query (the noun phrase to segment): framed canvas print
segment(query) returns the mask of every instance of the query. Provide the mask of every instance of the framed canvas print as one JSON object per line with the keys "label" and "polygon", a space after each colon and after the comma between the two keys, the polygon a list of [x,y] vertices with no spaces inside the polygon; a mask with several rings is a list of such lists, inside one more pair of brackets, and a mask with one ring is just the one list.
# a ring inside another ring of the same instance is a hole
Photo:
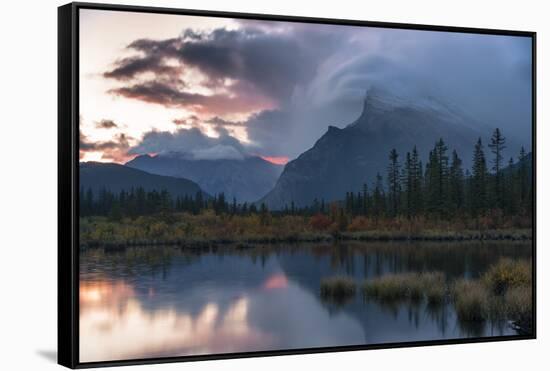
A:
{"label": "framed canvas print", "polygon": [[79,3],[59,7],[59,277],[59,363],[71,368],[507,340],[532,339],[536,337],[535,287],[535,33],[528,32]]}

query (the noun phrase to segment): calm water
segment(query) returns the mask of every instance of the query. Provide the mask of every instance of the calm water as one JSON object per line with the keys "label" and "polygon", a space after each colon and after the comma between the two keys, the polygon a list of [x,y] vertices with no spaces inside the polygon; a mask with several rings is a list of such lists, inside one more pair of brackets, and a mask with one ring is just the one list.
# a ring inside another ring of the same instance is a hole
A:
{"label": "calm water", "polygon": [[122,252],[112,253],[96,250],[81,253],[80,278],[80,362],[154,357],[352,345],[516,334],[506,323],[460,323],[450,303],[432,307],[423,302],[382,303],[364,299],[360,292],[348,302],[339,304],[323,301],[319,296],[320,279],[337,274],[344,274],[355,277],[358,283],[365,279],[392,273],[414,271],[443,271],[449,280],[461,277],[477,277],[501,257],[531,258],[531,243],[425,243],[419,244],[354,243],[338,246],[284,246],[244,249],[224,247],[214,250],[189,251],[171,247],[161,248],[131,248]]}

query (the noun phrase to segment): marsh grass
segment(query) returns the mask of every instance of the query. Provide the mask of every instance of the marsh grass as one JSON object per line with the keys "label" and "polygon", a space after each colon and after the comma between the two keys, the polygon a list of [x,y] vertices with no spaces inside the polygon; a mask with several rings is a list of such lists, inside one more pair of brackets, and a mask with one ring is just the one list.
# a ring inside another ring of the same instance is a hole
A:
{"label": "marsh grass", "polygon": [[532,267],[528,261],[515,261],[508,259],[502,259],[489,268],[487,272],[478,280],[458,280],[452,285],[451,294],[459,321],[464,321],[507,320],[512,321],[518,330],[527,333],[531,333],[533,321],[532,300]]}
{"label": "marsh grass", "polygon": [[242,215],[215,214],[214,210],[205,210],[197,215],[180,212],[139,216],[134,218],[126,217],[114,220],[104,216],[95,216],[81,217],[79,221],[79,235],[80,245],[83,249],[101,247],[108,245],[127,246],[146,245],[150,246],[170,244],[183,245],[196,242],[229,243],[245,242],[252,243],[305,242],[321,242],[341,240],[352,241],[459,241],[482,240],[528,240],[532,239],[529,224],[522,223],[506,225],[503,229],[496,225],[482,231],[474,225],[466,225],[434,220],[422,219],[410,220],[406,218],[388,219],[358,217],[350,218],[347,228],[335,230],[337,222],[324,215],[305,216],[291,215],[273,215],[267,219],[258,214]]}
{"label": "marsh grass", "polygon": [[346,276],[335,276],[321,280],[320,288],[320,292],[321,296],[324,300],[331,301],[338,303],[343,303],[349,300],[355,295],[356,291],[356,285],[355,281],[351,278]]}
{"label": "marsh grass", "polygon": [[524,286],[530,286],[532,282],[532,267],[530,262],[522,260],[523,261],[516,261],[509,259],[501,259],[494,265],[490,267],[486,273],[482,276],[482,280],[487,287],[496,295],[505,295],[508,289]]}
{"label": "marsh grass", "polygon": [[489,293],[486,287],[478,280],[468,280],[462,279],[456,281],[453,285],[451,291],[457,316],[460,321],[483,321],[488,317],[489,311]]}
{"label": "marsh grass", "polygon": [[504,302],[506,314],[507,317],[514,319],[516,326],[523,332],[531,333],[533,324],[532,295],[532,291],[531,287],[515,287],[507,291],[504,297]]}
{"label": "marsh grass", "polygon": [[425,296],[429,303],[435,304],[444,300],[446,289],[445,278],[442,272],[429,272],[427,273],[409,273],[391,274],[373,279],[367,280],[363,283],[363,292],[366,297],[370,297],[385,301],[392,301],[409,299],[410,300],[422,300]]}

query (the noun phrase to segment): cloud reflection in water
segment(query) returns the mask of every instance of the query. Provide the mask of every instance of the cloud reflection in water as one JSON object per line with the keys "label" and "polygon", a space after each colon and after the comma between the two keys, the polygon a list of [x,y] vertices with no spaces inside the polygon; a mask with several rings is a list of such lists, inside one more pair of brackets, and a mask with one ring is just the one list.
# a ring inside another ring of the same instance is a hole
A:
{"label": "cloud reflection in water", "polygon": [[249,300],[246,296],[236,297],[224,311],[215,303],[209,302],[195,315],[177,310],[172,307],[147,311],[136,297],[131,286],[121,281],[113,282],[99,281],[80,284],[80,361],[85,362],[152,357],[171,355],[180,355],[233,352],[245,349],[254,350],[265,349],[272,341],[271,337],[248,323]]}

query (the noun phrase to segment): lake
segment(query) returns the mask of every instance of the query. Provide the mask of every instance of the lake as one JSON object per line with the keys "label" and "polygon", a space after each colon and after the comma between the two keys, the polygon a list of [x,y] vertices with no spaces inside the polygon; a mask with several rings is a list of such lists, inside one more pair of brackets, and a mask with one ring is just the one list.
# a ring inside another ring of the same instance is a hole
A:
{"label": "lake", "polygon": [[102,248],[80,252],[80,361],[84,362],[176,356],[387,343],[517,334],[506,322],[463,323],[458,320],[452,304],[447,302],[434,306],[421,301],[388,303],[364,298],[360,290],[348,301],[336,303],[322,299],[319,293],[321,279],[337,275],[351,276],[360,284],[364,280],[392,273],[442,271],[449,281],[459,278],[477,278],[501,257],[531,259],[531,242],[389,243],[354,243],[335,245],[312,244],[246,247],[223,246],[204,249],[185,249],[174,247],[136,247],[117,252],[105,252]]}

